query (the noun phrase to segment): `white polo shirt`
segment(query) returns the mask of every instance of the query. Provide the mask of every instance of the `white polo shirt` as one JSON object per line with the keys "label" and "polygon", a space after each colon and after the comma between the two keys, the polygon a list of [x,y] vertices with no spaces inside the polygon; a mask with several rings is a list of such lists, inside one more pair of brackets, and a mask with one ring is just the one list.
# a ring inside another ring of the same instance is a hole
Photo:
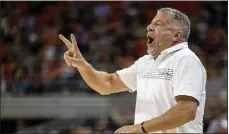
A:
{"label": "white polo shirt", "polygon": [[206,71],[198,57],[188,48],[188,42],[183,42],[167,49],[161,52],[161,53],[155,61],[151,55],[146,55],[140,58],[131,66],[122,70],[116,72],[125,85],[129,88],[131,92],[137,91],[136,105],[135,114],[135,124],[139,124],[143,122],[151,119],[160,116],[176,105],[175,97],[181,95],[191,96],[199,101],[199,105],[196,113],[196,117],[194,120],[174,129],[163,131],[155,132],[158,133],[203,133],[203,119],[205,103],[205,98],[206,94],[205,90],[206,80]]}

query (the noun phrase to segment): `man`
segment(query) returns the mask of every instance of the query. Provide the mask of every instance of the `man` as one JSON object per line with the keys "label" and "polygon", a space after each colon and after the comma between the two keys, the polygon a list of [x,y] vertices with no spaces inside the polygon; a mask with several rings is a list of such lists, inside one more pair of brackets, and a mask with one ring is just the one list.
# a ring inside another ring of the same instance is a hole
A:
{"label": "man", "polygon": [[71,35],[72,45],[64,36],[60,35],[60,39],[66,44],[69,49],[64,55],[64,58],[67,64],[78,69],[83,78],[90,87],[102,95],[108,95],[114,93],[126,91],[132,92],[137,91],[136,107],[135,112],[135,121],[134,125],[128,125],[120,128],[114,133],[146,133],[150,132],[157,133],[203,133],[203,119],[205,100],[205,95],[206,71],[198,58],[188,47],[187,41],[190,33],[190,22],[187,16],[177,10],[170,8],[163,8],[158,10],[157,14],[147,28],[147,36],[148,40],[147,44],[148,50],[148,55],[146,55],[137,60],[132,66],[111,74],[95,70],[89,63],[84,60],[77,46],[77,43],[73,35]]}

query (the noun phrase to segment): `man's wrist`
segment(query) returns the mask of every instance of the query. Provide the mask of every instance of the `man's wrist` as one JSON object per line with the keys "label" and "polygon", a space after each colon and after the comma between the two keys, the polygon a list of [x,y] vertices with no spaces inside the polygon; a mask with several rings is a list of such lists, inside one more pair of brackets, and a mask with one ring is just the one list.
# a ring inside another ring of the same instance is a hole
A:
{"label": "man's wrist", "polygon": [[147,133],[144,127],[144,120],[141,124],[141,129],[143,133]]}
{"label": "man's wrist", "polygon": [[86,70],[92,69],[92,67],[86,60],[82,60],[82,62],[79,66],[75,67],[79,70],[85,71]]}

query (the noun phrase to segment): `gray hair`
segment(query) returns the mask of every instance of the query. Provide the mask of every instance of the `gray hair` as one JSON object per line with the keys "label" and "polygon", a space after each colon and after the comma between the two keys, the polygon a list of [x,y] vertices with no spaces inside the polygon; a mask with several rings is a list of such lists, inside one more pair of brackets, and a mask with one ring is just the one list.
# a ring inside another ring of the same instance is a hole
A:
{"label": "gray hair", "polygon": [[162,8],[157,11],[159,12],[165,12],[172,16],[173,19],[177,27],[178,25],[179,29],[180,27],[182,31],[182,38],[186,40],[187,41],[189,37],[190,31],[190,25],[191,27],[190,21],[188,17],[188,16],[181,12],[175,9],[169,8]]}

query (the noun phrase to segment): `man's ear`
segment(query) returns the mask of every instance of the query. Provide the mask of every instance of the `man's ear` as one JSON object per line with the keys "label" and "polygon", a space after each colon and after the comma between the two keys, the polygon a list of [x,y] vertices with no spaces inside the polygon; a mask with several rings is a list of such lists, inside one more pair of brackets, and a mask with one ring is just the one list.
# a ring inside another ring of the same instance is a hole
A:
{"label": "man's ear", "polygon": [[174,33],[173,40],[175,42],[180,41],[182,37],[182,33],[179,31],[178,31]]}

